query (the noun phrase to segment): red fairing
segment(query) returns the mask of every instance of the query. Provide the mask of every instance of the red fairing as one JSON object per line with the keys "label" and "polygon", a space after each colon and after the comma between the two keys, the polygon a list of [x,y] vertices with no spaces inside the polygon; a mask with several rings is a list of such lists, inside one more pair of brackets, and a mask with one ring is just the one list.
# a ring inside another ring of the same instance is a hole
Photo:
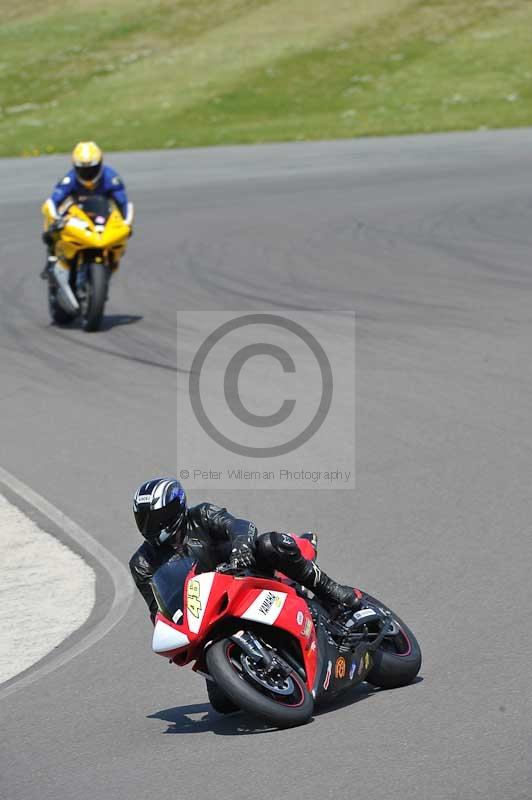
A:
{"label": "red fairing", "polygon": [[298,596],[292,586],[279,580],[254,577],[238,578],[222,573],[203,573],[197,576],[192,569],[186,581],[183,613],[177,612],[174,616],[175,622],[157,613],[153,638],[153,648],[156,653],[174,660],[181,665],[202,659],[205,645],[209,639],[209,633],[217,622],[226,617],[239,618],[286,631],[294,637],[299,644],[307,676],[307,685],[310,691],[314,685],[317,669],[317,646],[314,625],[308,606],[304,599]]}
{"label": "red fairing", "polygon": [[316,557],[316,552],[314,547],[311,542],[307,539],[302,538],[294,534],[290,534],[296,542],[304,558],[310,560],[314,560]]}
{"label": "red fairing", "polygon": [[231,615],[285,630],[299,642],[307,676],[307,683],[309,690],[313,687],[317,669],[317,645],[315,628],[309,608],[304,599],[299,596],[291,586],[277,581],[262,581],[260,591],[256,585],[257,579],[245,579],[249,584],[250,588],[244,592],[239,593],[228,610]]}
{"label": "red fairing", "polygon": [[[298,638],[302,653],[307,677],[307,686],[312,692],[317,672],[317,643],[315,627],[308,605],[303,599],[295,595],[294,602],[287,603],[276,625],[291,632]],[[303,618],[301,623],[301,614]]]}

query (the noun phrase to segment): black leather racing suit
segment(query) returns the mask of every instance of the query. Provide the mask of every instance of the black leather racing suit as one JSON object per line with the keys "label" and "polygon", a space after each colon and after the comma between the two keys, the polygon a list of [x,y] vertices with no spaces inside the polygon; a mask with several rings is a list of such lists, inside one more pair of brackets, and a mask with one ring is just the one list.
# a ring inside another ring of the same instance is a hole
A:
{"label": "black leather racing suit", "polygon": [[155,547],[145,541],[134,554],[129,563],[133,578],[148,606],[153,620],[157,611],[157,606],[150,583],[152,576],[159,567],[170,559],[187,555],[197,560],[199,571],[212,571],[218,564],[230,561],[231,549],[243,543],[247,544],[253,551],[257,568],[265,572],[279,570],[292,579],[330,600],[351,603],[354,599],[353,590],[348,587],[341,587],[330,579],[312,562],[303,557],[294,539],[289,534],[273,532],[258,534],[256,527],[252,522],[234,517],[226,509],[207,503],[203,503],[188,509],[186,516],[186,527],[178,546],[166,544]]}

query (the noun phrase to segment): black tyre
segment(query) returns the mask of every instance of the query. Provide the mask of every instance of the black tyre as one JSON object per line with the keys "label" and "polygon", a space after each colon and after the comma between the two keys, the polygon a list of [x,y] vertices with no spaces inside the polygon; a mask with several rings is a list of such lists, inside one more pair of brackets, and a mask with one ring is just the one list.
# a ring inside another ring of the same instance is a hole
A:
{"label": "black tyre", "polygon": [[314,707],[314,701],[302,678],[293,670],[280,686],[278,691],[263,684],[259,676],[254,677],[253,672],[254,665],[238,645],[229,639],[222,639],[209,648],[206,659],[210,674],[229,699],[240,708],[257,716],[277,727],[286,728],[304,724],[311,718]]}
{"label": "black tyre", "polygon": [[364,595],[369,601],[391,612],[399,632],[395,635],[385,638],[378,650],[373,653],[373,665],[365,680],[374,686],[385,689],[391,689],[406,685],[412,682],[419,672],[422,661],[421,649],[413,633],[403,621],[390,609],[378,600],[368,595]]}
{"label": "black tyre", "polygon": [[214,710],[221,714],[228,714],[240,710],[227,696],[213,680],[206,680],[206,685],[209,701]]}
{"label": "black tyre", "polygon": [[85,331],[92,332],[99,329],[103,315],[104,308],[107,296],[108,270],[103,264],[89,264],[87,268],[87,274],[86,295],[82,303],[82,326]]}
{"label": "black tyre", "polygon": [[57,298],[57,290],[49,280],[48,287],[48,304],[50,316],[53,323],[57,325],[65,325],[71,322],[75,317],[66,312],[59,304]]}

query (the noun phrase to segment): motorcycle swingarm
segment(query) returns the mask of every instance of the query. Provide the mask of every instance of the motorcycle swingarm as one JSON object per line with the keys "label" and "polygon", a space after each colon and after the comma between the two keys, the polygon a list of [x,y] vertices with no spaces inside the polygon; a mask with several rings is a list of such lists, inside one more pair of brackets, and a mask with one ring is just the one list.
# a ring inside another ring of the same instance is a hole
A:
{"label": "motorcycle swingarm", "polygon": [[[351,620],[351,625],[348,623],[337,630],[329,628],[331,633],[342,636],[341,647],[355,648],[364,642],[365,649],[371,652],[377,650],[386,636],[393,632],[395,625],[392,618],[387,615],[385,616],[372,609],[373,615],[367,614],[359,619],[355,619]],[[376,618],[382,622],[381,629],[374,639],[368,640],[368,633],[364,628],[368,621],[374,621]],[[364,609],[368,611],[371,609]]]}

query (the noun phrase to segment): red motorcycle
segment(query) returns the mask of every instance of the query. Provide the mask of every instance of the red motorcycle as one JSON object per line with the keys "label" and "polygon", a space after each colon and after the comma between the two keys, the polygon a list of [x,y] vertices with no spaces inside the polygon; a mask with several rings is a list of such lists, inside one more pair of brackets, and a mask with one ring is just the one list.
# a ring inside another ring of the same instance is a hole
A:
{"label": "red motorcycle", "polygon": [[[250,571],[235,572],[228,564],[219,565],[215,572],[197,573],[194,559],[184,558],[167,562],[154,575],[152,585],[159,609],[156,619],[152,646],[154,651],[181,667],[193,662],[192,669],[205,677],[210,701],[215,710],[225,714],[242,709],[282,728],[303,724],[311,718],[316,703],[365,681],[376,687],[392,688],[408,684],[416,677],[421,665],[421,650],[413,634],[397,615],[378,600],[359,590],[355,590],[361,601],[360,609],[331,614],[304,589],[278,573],[273,577]],[[315,558],[315,549],[308,539],[294,536],[306,558]]]}

